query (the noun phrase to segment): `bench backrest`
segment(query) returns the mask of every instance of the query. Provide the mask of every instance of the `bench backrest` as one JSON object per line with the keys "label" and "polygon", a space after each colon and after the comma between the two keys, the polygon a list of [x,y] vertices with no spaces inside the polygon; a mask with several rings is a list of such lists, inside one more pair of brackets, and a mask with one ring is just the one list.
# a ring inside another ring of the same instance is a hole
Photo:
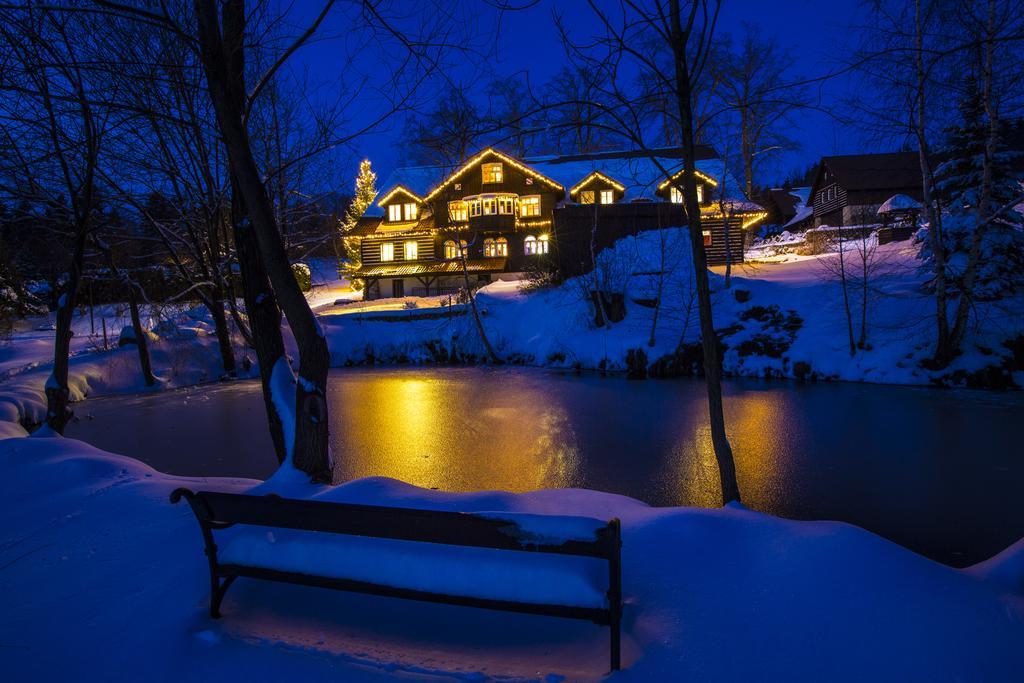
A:
{"label": "bench backrest", "polygon": [[524,540],[515,522],[468,513],[281,498],[275,495],[258,496],[215,492],[193,492],[178,488],[171,496],[172,503],[185,496],[202,524],[212,529],[221,529],[236,524],[241,524],[463,546],[584,556],[609,559],[618,558],[620,543],[619,521],[614,518],[598,529],[593,540],[571,539]]}

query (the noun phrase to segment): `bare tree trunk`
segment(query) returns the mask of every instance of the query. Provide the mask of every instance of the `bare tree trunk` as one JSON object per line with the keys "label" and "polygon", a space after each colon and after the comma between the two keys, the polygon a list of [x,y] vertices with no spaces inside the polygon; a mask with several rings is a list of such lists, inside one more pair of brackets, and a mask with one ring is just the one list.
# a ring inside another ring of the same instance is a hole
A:
{"label": "bare tree trunk", "polygon": [[240,229],[254,231],[261,261],[290,326],[299,350],[299,368],[295,394],[294,442],[290,450],[292,464],[309,475],[314,482],[331,482],[333,467],[330,456],[326,392],[330,356],[323,332],[293,274],[261,175],[255,161],[243,119],[245,98],[243,56],[246,15],[244,0],[231,0],[223,5],[223,36],[217,14],[217,3],[213,0],[195,0],[200,50],[210,93],[236,185],[245,202],[248,218]]}
{"label": "bare tree trunk", "polygon": [[459,249],[465,287],[476,329],[488,355],[489,360],[496,365],[502,364],[502,361],[491,344],[484,327],[475,300],[475,293],[471,286],[466,260],[465,249],[461,247],[461,242],[456,234],[456,243]]}
{"label": "bare tree trunk", "polygon": [[148,338],[147,333],[142,324],[135,285],[127,273],[122,273],[116,264],[109,246],[102,243],[98,239],[94,239],[94,243],[104,254],[113,277],[121,282],[125,287],[136,345],[140,362],[140,366],[146,387],[150,387],[157,383],[152,371],[152,366],[148,346]]}
{"label": "bare tree trunk", "polygon": [[246,226],[245,206],[239,191],[232,191],[232,221],[236,251],[244,300],[251,334],[252,346],[256,354],[271,438],[278,461],[282,464],[287,458],[288,446],[285,442],[282,417],[279,413],[272,394],[272,373],[279,360],[285,359],[285,351],[281,328],[281,315],[269,281],[260,261],[258,248],[252,229]]}
{"label": "bare tree trunk", "polygon": [[726,434],[722,401],[720,348],[713,321],[710,289],[696,189],[692,107],[691,98],[692,88],[686,50],[689,32],[682,29],[679,0],[670,0],[671,41],[674,53],[675,78],[677,86],[677,102],[680,112],[681,132],[684,154],[684,201],[688,220],[697,289],[706,385],[712,441],[720,475],[723,504],[733,501],[741,501],[732,451]]}
{"label": "bare tree trunk", "polygon": [[947,305],[948,288],[946,274],[945,249],[942,236],[941,210],[934,195],[934,181],[931,165],[929,144],[927,140],[925,108],[927,103],[925,91],[927,78],[924,62],[923,30],[921,11],[921,0],[915,0],[915,73],[916,77],[915,108],[915,133],[917,138],[919,163],[922,174],[922,198],[923,210],[929,225],[929,244],[932,256],[936,305],[936,346],[932,361],[942,368],[951,361],[956,351],[951,345]]}
{"label": "bare tree trunk", "polygon": [[224,297],[220,287],[216,287],[211,296],[211,304],[209,308],[213,321],[223,368],[225,376],[232,378],[236,376],[236,363],[231,338],[224,307]]}
{"label": "bare tree trunk", "polygon": [[851,357],[855,355],[856,351],[856,347],[854,337],[854,332],[848,288],[848,279],[845,264],[845,251],[846,247],[843,235],[842,226],[838,227],[839,257],[839,275],[848,334],[848,344]]}
{"label": "bare tree trunk", "polygon": [[67,283],[57,302],[53,371],[45,386],[45,393],[47,400],[47,410],[46,423],[56,433],[63,434],[66,425],[74,415],[70,407],[70,392],[68,384],[70,341],[73,334],[72,323],[83,264],[85,246],[88,234],[88,225],[80,222],[76,226],[71,262],[68,271]]}
{"label": "bare tree trunk", "polygon": [[997,148],[999,132],[999,117],[993,105],[992,80],[993,76],[993,50],[991,38],[995,31],[994,23],[995,19],[994,3],[989,0],[986,27],[986,36],[982,75],[982,97],[988,124],[985,148],[982,158],[982,168],[981,189],[975,212],[975,224],[968,256],[968,260],[961,283],[961,292],[954,319],[950,343],[954,353],[958,352],[966,334],[970,310],[973,303],[973,289],[982,253],[982,244],[989,220],[987,212],[992,193],[993,171],[992,167]]}

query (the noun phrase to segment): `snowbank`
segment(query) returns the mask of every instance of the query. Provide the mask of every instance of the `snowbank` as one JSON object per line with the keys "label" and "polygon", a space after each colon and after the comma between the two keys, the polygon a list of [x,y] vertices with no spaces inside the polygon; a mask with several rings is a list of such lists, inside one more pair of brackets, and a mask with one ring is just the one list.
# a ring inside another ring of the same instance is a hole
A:
{"label": "snowbank", "polygon": [[[166,502],[172,488],[267,492],[326,500],[519,515],[566,515],[623,520],[624,667],[613,680],[1009,680],[1024,666],[1024,599],[1019,561],[996,558],[974,569],[956,570],[934,563],[858,528],[841,523],[784,521],[738,507],[722,509],[652,508],[626,497],[581,490],[455,494],[421,489],[379,477],[330,488],[222,479],[196,480],[165,476],[131,459],[107,454],[71,439],[30,437],[0,442],[0,529],[0,587],[4,608],[0,624],[0,667],[8,680],[77,680],[85,670],[96,680],[346,680],[436,679],[595,680],[605,676],[608,630],[586,623],[411,602],[242,580],[227,594],[222,621],[207,618],[208,578],[199,531],[187,507]],[[468,568],[446,578],[450,581],[477,581]],[[332,558],[319,558],[328,571]]]}
{"label": "snowbank", "polygon": [[[68,382],[72,403],[94,395],[156,391],[217,380],[224,373],[212,324],[204,308],[185,306],[162,318],[143,314],[143,325],[157,333],[150,341],[149,348],[157,385],[146,388],[140,369],[137,349],[133,346],[118,348],[116,332],[124,326],[127,313],[114,306],[101,306],[95,312],[95,324],[90,326],[88,315],[77,315],[74,319]],[[0,348],[0,437],[24,434],[23,429],[3,423],[39,424],[45,419],[46,409],[45,385],[52,372],[54,331],[34,329],[16,334]],[[107,320],[108,349],[102,347],[102,337],[91,328],[99,329],[103,320]],[[240,364],[245,352],[236,340],[236,362]],[[236,370],[241,376],[252,375],[252,368],[247,372],[240,367]],[[37,319],[29,322],[31,326],[46,327]]]}

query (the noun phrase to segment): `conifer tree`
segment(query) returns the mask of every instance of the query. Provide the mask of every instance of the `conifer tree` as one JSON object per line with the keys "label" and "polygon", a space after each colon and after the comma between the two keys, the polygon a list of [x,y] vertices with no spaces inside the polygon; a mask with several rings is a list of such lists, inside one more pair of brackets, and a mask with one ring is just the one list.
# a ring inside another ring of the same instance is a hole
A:
{"label": "conifer tree", "polygon": [[937,189],[949,214],[944,218],[943,247],[946,253],[946,271],[953,293],[971,300],[990,300],[1004,297],[1024,285],[1024,215],[1011,207],[1021,195],[1022,174],[1018,171],[1019,152],[1012,151],[1006,146],[1008,128],[1003,122],[990,122],[980,88],[972,79],[968,84],[966,96],[960,107],[961,121],[947,130],[947,142],[939,155],[945,159],[937,169]]}
{"label": "conifer tree", "polygon": [[[355,184],[355,193],[343,219],[341,227],[343,245],[347,262],[343,272],[350,273],[357,271],[361,266],[361,261],[358,237],[352,236],[351,232],[357,225],[359,219],[372,204],[377,195],[376,182],[376,175],[372,170],[370,160],[364,159],[360,164]],[[356,289],[362,289],[362,282],[354,278],[351,285]]]}

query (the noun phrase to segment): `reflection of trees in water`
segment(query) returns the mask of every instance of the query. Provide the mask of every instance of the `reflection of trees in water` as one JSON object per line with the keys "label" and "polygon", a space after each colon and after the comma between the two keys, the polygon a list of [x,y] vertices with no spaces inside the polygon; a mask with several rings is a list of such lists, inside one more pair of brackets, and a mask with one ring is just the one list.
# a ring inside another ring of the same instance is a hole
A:
{"label": "reflection of trees in water", "polygon": [[[765,511],[778,509],[792,486],[789,479],[792,475],[788,432],[796,411],[787,408],[787,403],[793,398],[791,388],[787,390],[771,389],[755,389],[729,392],[724,399],[729,436],[733,446],[738,478],[746,506]],[[715,507],[720,504],[718,471],[705,414],[706,407],[699,401],[686,401],[679,416],[682,428],[665,466],[678,468],[675,477],[678,484],[678,504],[697,506]]]}

